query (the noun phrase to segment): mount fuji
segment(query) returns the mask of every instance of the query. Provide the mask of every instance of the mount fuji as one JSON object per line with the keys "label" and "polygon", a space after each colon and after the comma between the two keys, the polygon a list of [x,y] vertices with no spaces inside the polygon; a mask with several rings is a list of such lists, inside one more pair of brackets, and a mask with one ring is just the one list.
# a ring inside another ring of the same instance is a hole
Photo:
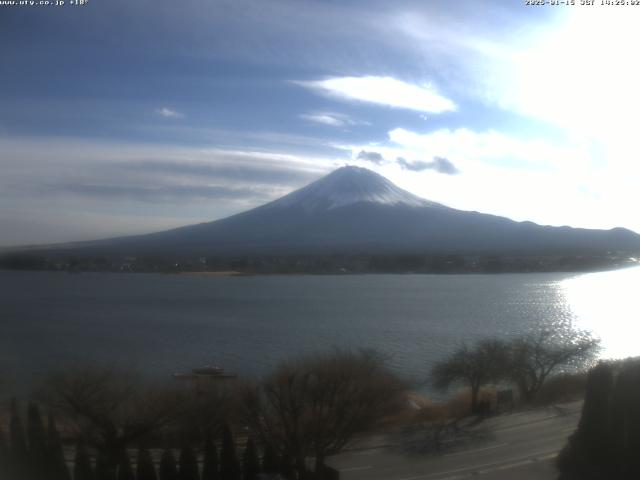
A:
{"label": "mount fuji", "polygon": [[348,165],[338,169],[320,179],[273,202],[224,219],[151,234],[55,246],[49,249],[79,254],[122,255],[161,255],[202,256],[354,254],[490,254],[511,255],[604,254],[611,252],[640,253],[640,236],[632,231],[620,228],[603,230],[542,226],[529,222],[518,222],[502,217],[450,208],[409,193],[373,171]]}

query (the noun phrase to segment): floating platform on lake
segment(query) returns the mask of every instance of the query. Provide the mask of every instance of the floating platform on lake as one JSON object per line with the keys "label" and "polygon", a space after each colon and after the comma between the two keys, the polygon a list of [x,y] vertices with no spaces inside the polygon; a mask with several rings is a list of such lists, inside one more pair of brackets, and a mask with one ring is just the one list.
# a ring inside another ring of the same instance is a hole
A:
{"label": "floating platform on lake", "polygon": [[197,383],[210,381],[225,380],[233,379],[237,378],[237,374],[232,374],[226,373],[221,367],[215,366],[207,366],[192,369],[192,371],[187,373],[174,373],[172,378],[179,380],[189,380]]}

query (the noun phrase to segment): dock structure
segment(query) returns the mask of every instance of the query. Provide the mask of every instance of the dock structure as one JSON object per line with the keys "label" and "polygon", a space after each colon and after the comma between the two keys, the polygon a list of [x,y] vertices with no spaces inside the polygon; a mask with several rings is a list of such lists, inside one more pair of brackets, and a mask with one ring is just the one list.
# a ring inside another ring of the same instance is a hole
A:
{"label": "dock structure", "polygon": [[175,373],[172,375],[175,380],[190,382],[196,389],[202,388],[220,381],[237,379],[237,374],[225,373],[224,369],[216,366],[206,366],[192,369],[191,372],[179,373]]}

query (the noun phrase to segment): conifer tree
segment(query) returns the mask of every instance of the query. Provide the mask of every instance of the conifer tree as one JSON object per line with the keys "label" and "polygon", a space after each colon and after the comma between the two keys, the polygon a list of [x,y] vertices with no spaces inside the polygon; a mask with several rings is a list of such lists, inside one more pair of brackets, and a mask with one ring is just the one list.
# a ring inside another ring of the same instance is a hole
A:
{"label": "conifer tree", "polygon": [[138,449],[137,470],[137,474],[136,476],[137,480],[157,480],[157,477],[153,461],[150,454],[148,450],[143,448]]}
{"label": "conifer tree", "polygon": [[179,458],[179,480],[199,480],[198,462],[195,454],[192,448],[188,446],[184,446],[181,451]]}
{"label": "conifer tree", "polygon": [[243,459],[243,480],[257,480],[260,472],[260,464],[256,445],[253,438],[249,437],[245,449]]}
{"label": "conifer tree", "polygon": [[600,364],[591,371],[588,378],[585,400],[579,426],[559,455],[557,462],[561,480],[588,480],[635,479],[640,478],[640,396],[640,360],[630,360],[622,363],[617,376],[609,364]]}
{"label": "conifer tree", "polygon": [[52,412],[50,412],[48,416],[47,429],[47,443],[46,447],[47,451],[47,463],[50,474],[50,478],[53,480],[70,480],[70,476],[68,468],[65,461],[64,452],[58,429]]}
{"label": "conifer tree", "polygon": [[99,452],[96,461],[96,465],[95,470],[96,480],[116,480],[116,469],[108,459],[106,455],[102,452]]}
{"label": "conifer tree", "polygon": [[90,458],[86,450],[82,444],[80,442],[76,447],[74,466],[74,480],[95,480],[95,477]]}
{"label": "conifer tree", "polygon": [[291,456],[285,453],[279,458],[279,472],[282,477],[287,480],[294,480],[295,476],[295,472]]}
{"label": "conifer tree", "polygon": [[205,438],[204,452],[202,476],[202,480],[220,480],[219,471],[219,463],[217,449],[211,435],[208,432]]}
{"label": "conifer tree", "polygon": [[278,473],[279,469],[279,461],[278,456],[275,450],[271,444],[266,444],[262,461],[262,469],[264,473],[269,474],[274,474]]}
{"label": "conifer tree", "polygon": [[135,476],[133,471],[128,453],[125,451],[123,454],[121,459],[119,463],[118,469],[117,480],[135,480]]}
{"label": "conifer tree", "polygon": [[3,430],[0,424],[0,478],[9,478],[9,460],[10,456],[9,451],[9,447]]}
{"label": "conifer tree", "polygon": [[176,460],[172,450],[170,449],[165,449],[161,456],[160,463],[159,480],[179,480],[179,476],[176,463]]}
{"label": "conifer tree", "polygon": [[640,457],[638,453],[640,449],[640,407],[640,362],[634,360],[625,364],[618,376],[614,389],[612,401],[612,419],[611,432],[613,432],[611,442],[614,448],[614,456],[609,474],[609,478],[640,479]]}
{"label": "conifer tree", "polygon": [[609,470],[609,465],[612,440],[609,435],[610,407],[614,378],[611,366],[602,362],[589,371],[582,414],[576,431],[570,436],[568,443],[563,449],[557,459],[557,463],[562,479],[592,478],[606,477]]}
{"label": "conifer tree", "polygon": [[46,434],[40,410],[37,404],[30,402],[27,409],[27,434],[29,457],[29,462],[30,470],[36,478],[43,478],[47,476],[49,472],[49,466],[47,460],[47,445]]}
{"label": "conifer tree", "polygon": [[20,415],[18,405],[16,400],[12,398],[11,405],[10,432],[10,461],[11,465],[10,469],[13,475],[18,478],[26,477],[28,472],[28,452],[23,425]]}
{"label": "conifer tree", "polygon": [[236,452],[236,446],[230,429],[228,425],[224,425],[223,430],[222,445],[220,459],[220,474],[221,480],[241,480],[241,471],[240,466]]}
{"label": "conifer tree", "polygon": [[610,440],[609,436],[610,404],[614,381],[614,376],[611,366],[605,363],[600,363],[589,372],[582,413],[577,430],[587,448],[584,453],[590,459],[592,464],[591,468],[598,468],[610,461]]}

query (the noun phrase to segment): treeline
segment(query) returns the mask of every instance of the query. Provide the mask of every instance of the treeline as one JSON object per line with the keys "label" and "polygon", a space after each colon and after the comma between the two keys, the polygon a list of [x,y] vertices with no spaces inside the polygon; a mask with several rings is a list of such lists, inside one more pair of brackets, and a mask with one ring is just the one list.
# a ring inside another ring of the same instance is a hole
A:
{"label": "treeline", "polygon": [[0,429],[0,478],[20,480],[24,479],[31,480],[47,479],[56,480],[69,480],[69,476],[59,432],[53,414],[49,414],[46,430],[38,405],[30,402],[27,413],[27,427],[25,431],[17,403],[14,399],[11,403],[10,413],[9,440],[5,437],[4,431]]}
{"label": "treeline", "polygon": [[36,270],[80,272],[85,271],[120,272],[162,272],[166,273],[183,272],[234,271],[250,274],[285,274],[306,273],[329,274],[354,273],[494,273],[572,271],[590,271],[624,266],[631,263],[627,256],[607,255],[435,255],[421,254],[351,255],[271,255],[236,257],[198,256],[193,257],[177,256],[84,256],[56,257],[26,253],[8,253],[0,257],[0,268],[14,270]]}
{"label": "treeline", "polygon": [[[52,375],[29,404],[25,429],[17,401],[11,403],[8,440],[0,435],[0,478],[15,480],[67,480],[72,472],[75,480],[210,480],[253,480],[259,478],[281,478],[289,480],[332,480],[336,473],[325,464],[326,458],[340,452],[360,433],[365,432],[402,408],[402,396],[406,385],[385,366],[384,359],[374,352],[336,350],[326,354],[305,356],[282,364],[261,382],[213,382],[209,385],[150,385],[133,373],[112,369],[94,368]],[[46,429],[42,421],[40,407],[50,412]],[[73,465],[65,465],[64,451],[74,456]]]}
{"label": "treeline", "polygon": [[[17,401],[11,401],[8,421],[0,422],[0,478],[14,480],[223,480],[252,480],[260,478],[295,480],[334,480],[337,473],[326,465],[326,459],[343,451],[357,436],[399,421],[431,422],[435,451],[440,451],[448,426],[454,426],[461,417],[425,406],[407,417],[407,384],[388,368],[386,359],[375,351],[335,350],[327,353],[308,355],[284,362],[272,373],[259,382],[220,382],[161,385],[149,384],[132,372],[105,368],[89,368],[50,375],[22,412]],[[485,339],[471,345],[462,345],[432,367],[430,379],[434,387],[447,389],[455,385],[468,388],[471,403],[463,412],[486,414],[479,393],[484,386],[516,386],[521,402],[534,402],[551,377],[567,368],[582,368],[595,358],[599,343],[584,332],[568,329],[561,331],[542,331],[509,340]],[[564,479],[640,478],[636,476],[587,477],[584,471],[599,471],[627,461],[634,476],[640,466],[634,456],[640,444],[640,365],[636,363],[619,371],[607,364],[598,365],[590,374],[582,421],[563,456]],[[46,423],[40,411],[48,413]]]}
{"label": "treeline", "polygon": [[0,478],[11,480],[255,480],[259,478],[293,478],[290,458],[279,457],[273,449],[268,447],[261,456],[252,437],[246,439],[241,460],[238,455],[235,441],[230,428],[226,425],[221,429],[220,454],[212,435],[207,435],[203,445],[198,450],[191,445],[184,446],[177,452],[171,448],[164,449],[158,458],[154,459],[149,449],[141,447],[134,450],[135,454],[128,448],[122,448],[116,458],[109,458],[111,452],[101,449],[95,450],[93,457],[85,444],[80,439],[73,450],[73,461],[69,463],[65,457],[65,450],[53,414],[49,414],[46,429],[38,405],[32,402],[28,404],[26,430],[23,425],[17,402],[12,401],[8,442],[0,429]]}

